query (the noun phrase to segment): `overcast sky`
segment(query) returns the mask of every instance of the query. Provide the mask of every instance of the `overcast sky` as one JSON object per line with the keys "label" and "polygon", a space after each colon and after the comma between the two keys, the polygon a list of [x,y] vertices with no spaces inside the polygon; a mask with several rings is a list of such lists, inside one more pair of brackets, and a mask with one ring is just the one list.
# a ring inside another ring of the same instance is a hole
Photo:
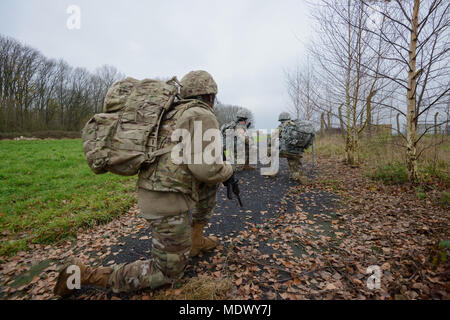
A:
{"label": "overcast sky", "polygon": [[[220,1],[212,0],[158,0],[132,0],[126,1],[108,0],[70,0],[0,0],[0,33],[17,39],[39,50],[48,57],[64,59],[74,67],[84,67],[92,71],[104,64],[113,65],[125,74],[139,79],[155,77],[169,77],[176,75],[180,78],[189,71],[203,69],[211,73],[219,85],[219,98],[222,103],[240,105],[250,109],[255,115],[257,128],[272,128],[277,126],[278,114],[288,108],[289,99],[286,93],[284,71],[293,67],[305,58],[305,46],[312,31],[306,4],[300,0],[267,1],[261,0]],[[81,10],[81,30],[69,30],[66,25],[69,15],[66,11],[70,5],[77,5]]]}

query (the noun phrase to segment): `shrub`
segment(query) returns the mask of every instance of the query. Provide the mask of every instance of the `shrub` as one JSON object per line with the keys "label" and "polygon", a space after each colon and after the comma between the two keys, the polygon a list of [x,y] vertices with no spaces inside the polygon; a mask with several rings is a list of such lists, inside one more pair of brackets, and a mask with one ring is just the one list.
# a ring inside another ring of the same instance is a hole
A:
{"label": "shrub", "polygon": [[445,208],[450,206],[450,192],[446,191],[442,191],[439,196],[440,204]]}
{"label": "shrub", "polygon": [[392,163],[394,164],[389,164],[378,167],[372,177],[375,179],[383,181],[386,184],[402,184],[408,182],[408,175],[407,170],[405,165],[400,163]]}
{"label": "shrub", "polygon": [[417,187],[416,190],[417,197],[422,200],[426,199],[427,198],[427,194],[425,192],[422,187]]}

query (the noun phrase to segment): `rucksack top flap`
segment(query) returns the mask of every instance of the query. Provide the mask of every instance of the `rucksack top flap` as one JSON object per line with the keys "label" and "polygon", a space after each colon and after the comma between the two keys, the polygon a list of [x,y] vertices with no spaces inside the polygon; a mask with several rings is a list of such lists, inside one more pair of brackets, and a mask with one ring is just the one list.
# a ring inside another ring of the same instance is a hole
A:
{"label": "rucksack top flap", "polygon": [[104,104],[104,113],[111,113],[116,112],[122,109],[125,105],[125,103],[133,90],[135,86],[139,81],[133,78],[129,77],[125,79],[115,82],[109,89],[105,97]]}
{"label": "rucksack top flap", "polygon": [[149,106],[155,106],[163,108],[167,110],[171,107],[178,92],[178,88],[175,86],[158,80],[148,79],[144,79],[136,84],[128,99],[127,104],[128,104],[127,109],[137,109],[142,107],[143,103]]}

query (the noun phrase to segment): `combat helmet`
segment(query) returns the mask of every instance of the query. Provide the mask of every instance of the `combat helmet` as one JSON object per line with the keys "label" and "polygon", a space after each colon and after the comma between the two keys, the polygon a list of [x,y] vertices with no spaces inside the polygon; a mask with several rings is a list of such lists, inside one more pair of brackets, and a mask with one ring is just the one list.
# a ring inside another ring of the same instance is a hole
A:
{"label": "combat helmet", "polygon": [[246,112],[243,110],[239,110],[236,115],[236,117],[238,120],[241,119],[248,119],[248,115],[247,112]]}
{"label": "combat helmet", "polygon": [[212,94],[217,94],[218,90],[217,85],[212,76],[208,72],[200,70],[201,71],[191,71],[181,79],[181,83],[180,96],[184,99],[203,95]]}
{"label": "combat helmet", "polygon": [[291,117],[289,113],[285,112],[284,112],[280,114],[279,117],[278,121],[286,121],[291,120]]}

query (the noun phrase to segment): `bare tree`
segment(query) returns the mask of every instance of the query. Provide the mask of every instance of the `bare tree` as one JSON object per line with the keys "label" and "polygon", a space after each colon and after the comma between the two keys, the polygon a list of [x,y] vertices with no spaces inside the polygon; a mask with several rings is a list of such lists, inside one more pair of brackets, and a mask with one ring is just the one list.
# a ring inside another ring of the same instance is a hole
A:
{"label": "bare tree", "polygon": [[[386,21],[387,28],[373,30],[365,29],[377,37],[391,49],[386,52],[381,53],[381,59],[387,63],[395,62],[389,72],[374,71],[380,77],[387,79],[393,84],[404,92],[398,91],[397,94],[404,97],[406,104],[406,108],[394,109],[406,118],[406,132],[404,137],[406,144],[406,161],[410,181],[418,181],[418,158],[425,149],[417,150],[419,142],[431,127],[421,134],[417,135],[417,125],[421,117],[427,118],[428,114],[433,115],[432,110],[441,110],[445,108],[450,86],[449,75],[450,62],[449,57],[449,38],[448,31],[450,2],[443,0],[436,0],[428,1],[414,0],[404,1],[396,0],[391,2],[373,1],[365,1],[369,7]],[[448,122],[447,118],[437,126]]]}
{"label": "bare tree", "polygon": [[295,117],[297,119],[312,120],[314,111],[317,104],[316,97],[317,93],[314,87],[319,84],[318,83],[313,65],[308,56],[306,64],[300,66],[296,66],[296,69],[285,72],[287,91],[291,102],[289,110]]}
{"label": "bare tree", "polygon": [[63,60],[56,61],[46,58],[38,51],[23,44],[11,38],[0,36],[0,132],[31,132],[39,130],[64,130],[79,131],[87,119],[94,114],[102,111],[103,101],[109,87],[116,81],[125,77],[117,69],[111,66],[103,66],[97,69],[94,74],[84,69],[71,67]]}
{"label": "bare tree", "polygon": [[369,19],[365,13],[366,5],[362,2],[348,0],[346,3],[336,0],[323,0],[314,5],[314,16],[320,35],[309,48],[318,66],[319,84],[312,86],[317,90],[315,106],[318,111],[326,113],[339,119],[341,128],[346,131],[346,160],[348,164],[355,165],[359,164],[359,135],[372,123],[372,113],[387,96],[380,89],[386,85],[374,71],[382,68],[378,52],[384,50],[382,43],[366,30]]}

